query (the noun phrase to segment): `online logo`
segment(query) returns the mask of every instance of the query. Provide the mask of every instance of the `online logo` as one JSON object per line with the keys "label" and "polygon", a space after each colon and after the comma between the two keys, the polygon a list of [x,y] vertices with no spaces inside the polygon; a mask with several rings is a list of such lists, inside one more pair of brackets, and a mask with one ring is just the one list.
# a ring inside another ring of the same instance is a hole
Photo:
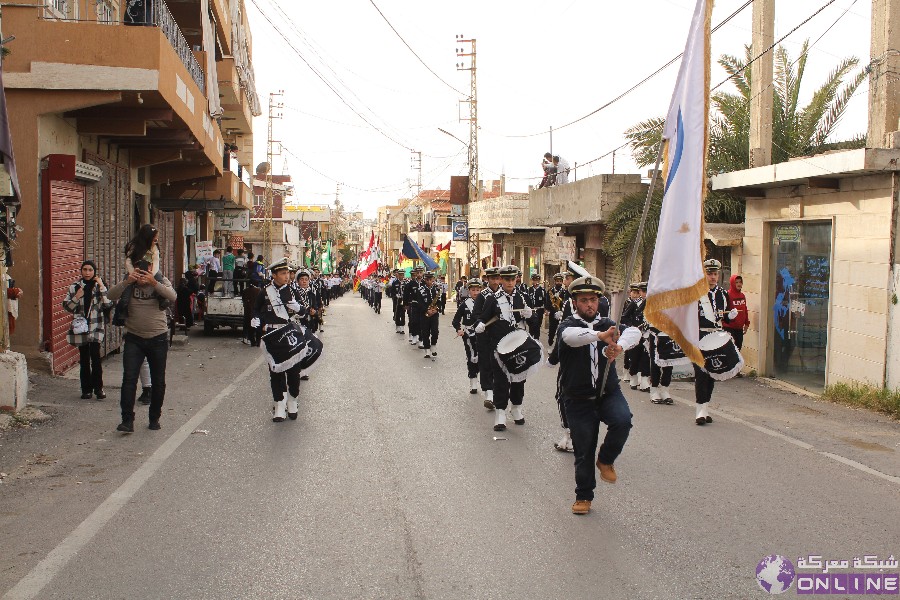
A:
{"label": "online logo", "polygon": [[781,594],[790,589],[794,581],[796,573],[793,563],[788,559],[780,555],[769,555],[761,560],[756,567],[756,579],[761,589],[770,594]]}

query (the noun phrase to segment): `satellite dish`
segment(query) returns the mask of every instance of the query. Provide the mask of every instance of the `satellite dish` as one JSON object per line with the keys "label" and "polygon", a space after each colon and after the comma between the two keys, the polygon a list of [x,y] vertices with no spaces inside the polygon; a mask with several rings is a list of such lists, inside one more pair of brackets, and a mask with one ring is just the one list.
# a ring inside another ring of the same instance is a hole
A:
{"label": "satellite dish", "polygon": [[256,166],[256,175],[266,175],[271,169],[271,164],[267,162],[263,162]]}

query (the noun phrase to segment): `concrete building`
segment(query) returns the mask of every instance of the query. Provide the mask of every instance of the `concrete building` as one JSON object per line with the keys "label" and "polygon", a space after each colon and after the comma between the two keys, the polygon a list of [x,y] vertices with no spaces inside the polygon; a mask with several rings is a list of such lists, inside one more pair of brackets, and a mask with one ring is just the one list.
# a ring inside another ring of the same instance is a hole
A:
{"label": "concrete building", "polygon": [[[67,286],[77,278],[82,259],[95,259],[102,277],[117,281],[124,273],[124,247],[141,223],[153,222],[160,230],[164,274],[175,280],[190,262],[193,240],[212,240],[214,210],[251,208],[246,170],[252,161],[252,117],[261,113],[253,76],[249,28],[242,0],[200,0],[167,4],[161,0],[146,0],[138,5],[108,0],[31,1],[11,0],[3,4],[3,35],[16,37],[4,62],[4,78],[22,196],[18,222],[22,229],[10,274],[25,291],[11,348],[25,354],[33,368],[43,367],[59,374],[77,362],[79,352],[64,341],[70,318],[60,308]],[[122,334],[114,328],[103,346],[104,353],[119,347]]]}
{"label": "concrete building", "polygon": [[[753,103],[750,147],[754,168],[713,177],[711,186],[746,198],[746,226],[738,271],[742,274],[751,314],[751,328],[743,343],[747,366],[763,374],[818,393],[834,382],[857,382],[895,389],[900,387],[900,315],[898,308],[898,198],[900,194],[900,81],[895,75],[900,69],[900,0],[873,0],[867,148],[794,158],[784,163],[771,165],[771,101]],[[754,7],[754,20],[762,23],[753,45],[764,48],[774,20],[774,1],[769,0]],[[766,86],[765,69],[758,85]]]}
{"label": "concrete building", "polygon": [[603,174],[563,185],[540,189],[532,189],[529,195],[529,222],[533,225],[554,228],[545,238],[541,254],[544,272],[548,275],[558,272],[561,263],[567,260],[582,261],[587,271],[603,279],[610,293],[624,290],[624,283],[621,276],[614,268],[611,260],[602,251],[602,241],[606,231],[605,222],[611,212],[625,196],[634,193],[646,194],[647,186],[638,174]]}

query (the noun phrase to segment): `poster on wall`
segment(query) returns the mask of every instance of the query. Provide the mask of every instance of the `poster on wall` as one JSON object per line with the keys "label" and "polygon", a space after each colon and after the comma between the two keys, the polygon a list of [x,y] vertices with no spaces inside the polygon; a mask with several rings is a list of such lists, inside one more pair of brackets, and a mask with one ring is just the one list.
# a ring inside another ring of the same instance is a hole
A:
{"label": "poster on wall", "polygon": [[250,211],[245,209],[238,209],[234,210],[214,211],[214,229],[221,231],[241,231],[248,232],[250,228]]}
{"label": "poster on wall", "polygon": [[185,236],[192,236],[196,235],[196,212],[183,212],[183,232]]}
{"label": "poster on wall", "polygon": [[212,241],[196,241],[195,244],[196,261],[201,264],[213,256],[214,249],[214,245]]}

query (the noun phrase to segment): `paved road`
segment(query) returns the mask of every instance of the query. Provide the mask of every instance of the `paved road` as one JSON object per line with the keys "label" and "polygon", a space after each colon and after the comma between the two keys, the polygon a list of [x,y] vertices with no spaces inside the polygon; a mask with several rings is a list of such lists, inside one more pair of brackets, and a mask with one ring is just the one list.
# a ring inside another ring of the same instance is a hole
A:
{"label": "paved road", "polygon": [[[332,305],[325,339],[326,353],[304,388],[299,421],[272,424],[267,373],[256,353],[225,336],[191,339],[192,359],[174,352],[173,374],[182,372],[196,354],[228,355],[232,368],[215,367],[219,376],[205,382],[169,380],[169,408],[160,433],[140,428],[131,437],[106,432],[97,462],[111,470],[102,495],[71,488],[73,512],[65,516],[65,496],[21,513],[36,551],[3,568],[0,591],[13,589],[6,597],[83,598],[748,598],[764,596],[753,577],[756,563],[773,552],[794,558],[808,553],[846,559],[863,554],[900,555],[900,438],[893,423],[838,407],[820,406],[801,398],[773,405],[787,395],[746,379],[720,386],[720,416],[711,427],[693,426],[693,410],[686,401],[669,407],[651,405],[646,394],[627,391],[636,425],[617,467],[620,483],[600,486],[592,514],[580,518],[570,513],[574,492],[572,457],[551,449],[559,433],[554,399],[555,370],[546,368],[527,383],[525,427],[514,426],[496,442],[491,416],[468,391],[461,342],[451,340],[450,315],[443,317],[438,361],[430,362],[393,332],[387,313],[375,316],[357,297],[346,297]],[[782,417],[791,405],[805,408],[794,418],[823,424],[793,432]],[[0,521],[0,539],[15,545],[8,521]],[[691,386],[678,383],[675,395],[688,401]],[[875,449],[837,440],[877,441]]]}

